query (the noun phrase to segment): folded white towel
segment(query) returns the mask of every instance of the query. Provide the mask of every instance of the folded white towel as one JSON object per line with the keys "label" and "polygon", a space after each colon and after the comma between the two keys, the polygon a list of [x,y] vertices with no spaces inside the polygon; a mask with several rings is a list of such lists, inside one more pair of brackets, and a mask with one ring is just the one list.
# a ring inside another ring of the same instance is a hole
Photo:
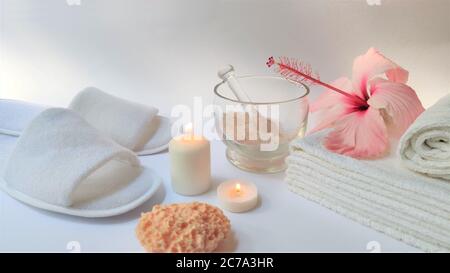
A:
{"label": "folded white towel", "polygon": [[0,134],[5,134],[15,136],[19,136],[33,118],[41,112],[46,109],[46,107],[38,105],[16,100],[0,99]]}
{"label": "folded white towel", "polygon": [[410,127],[400,140],[399,153],[405,166],[410,169],[434,177],[444,178],[450,181],[450,94],[439,100],[437,103],[422,113]]}
{"label": "folded white towel", "polygon": [[62,213],[88,217],[102,217],[120,214],[138,206],[151,197],[160,184],[160,180],[151,170],[141,167],[139,160],[133,152],[119,145],[112,140],[104,136],[73,111],[60,108],[51,108],[44,111],[35,118],[21,135],[7,162],[0,183],[0,187],[15,198],[33,206]]}
{"label": "folded white towel", "polygon": [[394,238],[421,249],[428,252],[449,252],[448,241],[445,242],[410,228],[411,223],[400,221],[390,214],[384,211],[380,214],[369,202],[369,206],[363,206],[361,202],[349,199],[345,200],[335,198],[335,192],[325,194],[315,190],[311,190],[302,186],[290,186],[289,189],[293,192],[307,199],[318,203],[334,211],[362,224],[384,233]]}
{"label": "folded white towel", "polygon": [[287,158],[288,165],[286,180],[291,190],[307,198],[320,203],[348,217],[410,244],[428,251],[450,251],[450,183],[442,180],[428,178],[402,167],[400,160],[393,155],[383,160],[359,160],[329,152],[321,144],[326,132],[320,132],[296,141],[291,146],[291,155]]}
{"label": "folded white towel", "polygon": [[[315,181],[321,181],[316,185],[330,187],[347,192],[364,199],[369,200],[374,200],[384,205],[402,212],[406,215],[429,222],[437,225],[441,224],[445,227],[450,227],[450,203],[446,200],[445,202],[434,199],[432,197],[422,196],[418,193],[413,192],[390,185],[389,181],[384,181],[380,179],[373,179],[366,177],[359,176],[349,172],[337,172],[334,170],[335,166],[331,166],[326,162],[316,163],[309,159],[307,154],[297,158],[295,163],[292,162],[287,174],[291,177],[301,177],[307,175]],[[302,181],[302,183],[307,183],[310,181]]]}

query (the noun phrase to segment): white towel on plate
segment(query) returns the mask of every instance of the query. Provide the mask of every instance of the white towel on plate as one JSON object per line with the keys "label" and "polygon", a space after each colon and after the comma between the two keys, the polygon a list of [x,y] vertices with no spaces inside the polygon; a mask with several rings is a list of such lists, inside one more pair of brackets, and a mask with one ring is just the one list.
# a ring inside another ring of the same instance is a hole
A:
{"label": "white towel on plate", "polygon": [[51,108],[44,111],[31,121],[18,140],[11,152],[0,177],[0,188],[15,198],[27,204],[40,208],[57,212],[86,217],[103,217],[117,215],[133,209],[150,198],[159,186],[161,180],[149,169],[141,166],[136,154],[103,135],[73,111],[60,108]]}
{"label": "white towel on plate", "polygon": [[[70,104],[69,108],[76,112],[98,130],[118,143],[127,148],[134,151],[138,155],[147,155],[157,153],[167,149],[169,141],[171,140],[171,120],[167,117],[161,115],[157,115],[158,110],[154,107],[131,102],[108,94],[93,87],[88,87],[76,95]],[[31,120],[48,107],[14,100],[4,100],[0,99],[0,134],[5,134],[15,136],[20,136],[25,127],[29,124]]]}
{"label": "white towel on plate", "polygon": [[3,134],[0,134],[0,174],[2,174],[4,170],[4,166],[5,166],[11,153],[15,146],[18,139],[18,138]]}
{"label": "white towel on plate", "polygon": [[400,140],[399,153],[406,167],[414,171],[428,175],[432,177],[438,177],[450,180],[450,94],[439,100],[437,103],[422,113],[410,127]]}
{"label": "white towel on plate", "polygon": [[427,251],[450,251],[450,183],[442,180],[432,179],[403,168],[400,160],[393,155],[385,159],[379,160],[359,160],[329,152],[322,145],[322,140],[326,132],[320,132],[296,141],[291,146],[291,153],[287,160],[288,166],[286,173],[286,180],[291,190],[307,198],[320,203],[352,219]]}
{"label": "white towel on plate", "polygon": [[159,109],[153,107],[128,101],[108,94],[94,87],[88,87],[75,96],[69,106],[70,109],[76,112],[95,128],[121,145],[131,150],[136,151],[140,150],[154,133],[156,128],[153,125],[153,121]]}
{"label": "white towel on plate", "polygon": [[102,136],[82,119],[71,111],[58,108],[51,108],[43,112],[33,121],[19,140],[5,168],[4,178],[9,186],[32,197],[57,205],[70,206],[72,201],[70,195],[79,183],[107,162],[116,158],[127,162],[132,166],[140,166],[139,160],[132,152],[118,145],[111,140]]}
{"label": "white towel on plate", "polygon": [[33,118],[41,112],[46,109],[46,107],[17,100],[0,99],[0,134],[5,134],[15,136],[19,136]]}

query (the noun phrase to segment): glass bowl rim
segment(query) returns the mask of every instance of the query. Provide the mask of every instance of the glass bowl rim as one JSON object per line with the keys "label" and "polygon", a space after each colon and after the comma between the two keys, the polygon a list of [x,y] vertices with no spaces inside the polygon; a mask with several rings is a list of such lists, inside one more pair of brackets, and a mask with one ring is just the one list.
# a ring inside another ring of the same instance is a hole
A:
{"label": "glass bowl rim", "polygon": [[285,100],[270,102],[260,102],[238,101],[240,100],[230,98],[223,95],[218,91],[219,87],[225,84],[225,80],[224,80],[219,83],[215,85],[214,90],[215,95],[225,100],[226,100],[237,103],[253,105],[263,105],[278,104],[291,102],[299,100],[309,95],[310,91],[309,87],[305,84],[284,78],[284,77],[272,75],[243,75],[241,76],[237,76],[235,77],[239,79],[250,78],[268,78],[284,80],[292,83],[298,85],[302,86],[305,90],[304,94],[300,95],[300,96]]}

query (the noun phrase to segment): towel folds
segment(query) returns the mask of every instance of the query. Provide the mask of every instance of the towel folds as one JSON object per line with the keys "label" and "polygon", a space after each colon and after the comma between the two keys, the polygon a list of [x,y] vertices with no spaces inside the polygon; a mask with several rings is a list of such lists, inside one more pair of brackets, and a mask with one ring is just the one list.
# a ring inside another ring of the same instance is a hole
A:
{"label": "towel folds", "polygon": [[411,170],[434,177],[450,180],[450,94],[441,99],[434,105],[421,114],[410,127],[400,140],[399,153],[404,165]]}
{"label": "towel folds", "polygon": [[153,122],[158,110],[157,108],[136,103],[113,96],[93,87],[88,87],[76,95],[69,106],[70,109],[76,112],[95,128],[121,145],[133,151],[138,151],[142,149],[151,136],[155,133],[156,129]]}
{"label": "towel folds", "polygon": [[430,178],[404,168],[399,158],[393,153],[389,157],[378,160],[358,160],[327,151],[321,144],[326,132],[322,131],[293,142],[291,146],[291,153],[287,160],[288,164],[286,180],[290,190],[306,198],[319,203],[345,216],[423,250],[432,252],[443,251],[450,251],[450,183],[444,180]]}

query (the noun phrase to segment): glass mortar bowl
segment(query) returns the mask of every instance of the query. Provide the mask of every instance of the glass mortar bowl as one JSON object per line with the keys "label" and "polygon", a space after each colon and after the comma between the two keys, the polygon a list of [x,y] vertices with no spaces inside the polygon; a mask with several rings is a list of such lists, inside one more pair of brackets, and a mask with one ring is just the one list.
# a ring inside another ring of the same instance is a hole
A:
{"label": "glass mortar bowl", "polygon": [[273,173],[282,171],[286,169],[285,159],[289,153],[289,145],[292,140],[304,136],[306,130],[309,107],[308,100],[309,88],[303,84],[287,80],[277,76],[261,76],[254,75],[248,76],[236,77],[242,90],[247,94],[251,101],[238,101],[227,82],[221,82],[214,87],[215,123],[216,130],[227,147],[226,152],[227,159],[238,168],[248,171],[260,173]]}

